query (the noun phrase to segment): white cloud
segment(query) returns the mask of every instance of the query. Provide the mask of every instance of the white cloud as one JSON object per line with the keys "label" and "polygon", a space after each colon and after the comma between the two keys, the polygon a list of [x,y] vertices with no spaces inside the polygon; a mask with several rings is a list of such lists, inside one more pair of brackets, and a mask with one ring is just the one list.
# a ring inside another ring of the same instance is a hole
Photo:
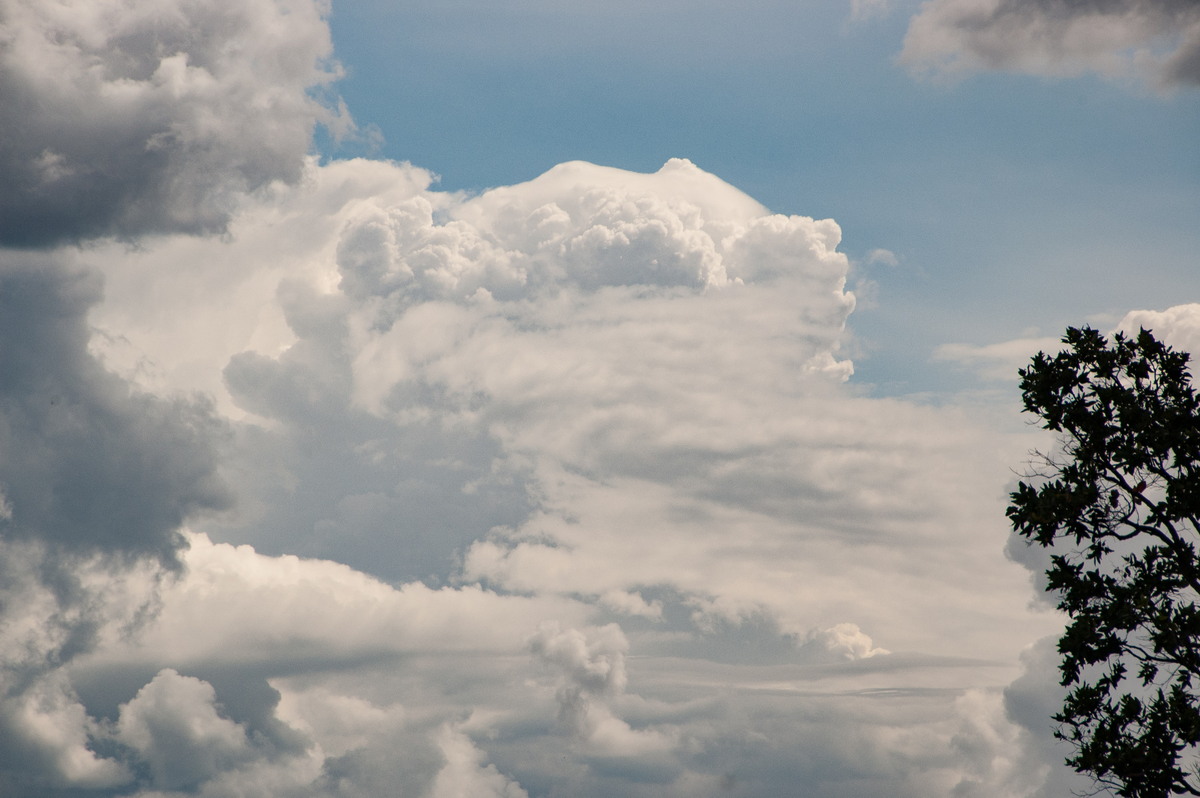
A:
{"label": "white cloud", "polygon": [[288,321],[304,329],[321,320],[296,294],[300,287],[313,286],[322,291],[332,290],[339,282],[335,255],[341,231],[355,220],[411,199],[430,186],[431,174],[406,164],[359,160],[339,161],[319,168],[307,159],[302,179],[294,186],[277,186],[248,205],[231,221],[227,238],[164,237],[134,250],[118,243],[92,246],[83,259],[104,271],[106,302],[95,308],[89,320],[100,332],[91,342],[108,366],[156,393],[199,392],[212,396],[225,416],[243,417],[229,397],[221,373],[233,355],[249,350],[276,356],[298,339]]}
{"label": "white cloud", "polygon": [[606,592],[598,598],[601,604],[612,611],[632,616],[639,616],[657,620],[662,618],[662,603],[657,600],[647,602],[640,593],[613,589]]}
{"label": "white cloud", "polygon": [[[1019,568],[1002,561],[1004,470],[1022,444],[954,411],[870,398],[854,389],[842,338],[855,303],[835,221],[777,214],[682,158],[646,175],[572,161],[528,182],[468,196],[431,190],[432,175],[406,164],[359,160],[321,165],[306,155],[314,124],[348,124],[335,99],[317,101],[335,77],[324,5],[306,0],[170,0],[150,5],[0,0],[3,36],[0,171],[10,189],[0,214],[0,341],[0,402],[0,792],[22,798],[72,790],[100,795],[250,797],[653,796],[776,795],[802,782],[813,796],[1014,793],[1021,734],[997,709],[996,690],[1017,672],[1015,654],[1047,621],[1023,606],[1029,590]],[[88,240],[89,248],[41,255],[12,250]]]}
{"label": "white cloud", "polygon": [[[1055,621],[1025,606],[1029,590],[1020,568],[1002,560],[1004,480],[1025,444],[955,410],[871,398],[856,390],[842,340],[854,304],[836,222],[776,213],[682,158],[646,175],[572,161],[528,182],[468,196],[431,190],[431,174],[406,164],[359,160],[321,165],[308,153],[315,124],[344,132],[350,120],[328,89],[336,76],[324,3],[311,0],[0,1],[0,180],[0,474],[0,792],[20,798],[58,794],[230,797],[676,796],[777,795],[803,783],[810,796],[1022,795],[1057,783],[1029,723],[1044,687],[1042,656],[1019,678],[1016,651]],[[964,34],[956,1],[934,0],[913,25],[906,57],[1025,69],[1121,69],[1104,54],[1155,39],[1173,13],[1180,34],[1132,61],[1167,80],[1190,81],[1191,11],[1155,9],[1048,21],[1040,4],[1003,31],[1048,30],[1066,55]],[[1004,360],[1008,349],[943,350],[962,361]],[[1151,319],[1187,337],[1191,311]],[[883,12],[886,2],[854,2],[856,18]],[[17,251],[88,241],[88,250]],[[874,249],[867,262],[895,264],[894,254]]]}
{"label": "white cloud", "polygon": [[191,535],[184,559],[186,575],[162,587],[155,620],[130,641],[115,633],[107,636],[105,649],[89,658],[89,667],[141,666],[267,663],[278,669],[290,662],[297,666],[311,660],[353,663],[367,657],[433,651],[517,653],[530,629],[546,617],[580,620],[588,610],[572,602],[548,597],[499,596],[474,586],[433,589],[417,582],[395,587],[333,561],[263,556],[248,546],[216,545],[202,535]]}
{"label": "white cloud", "polygon": [[[108,244],[87,253],[108,272],[107,301],[94,311],[93,349],[148,391],[211,391],[230,431],[220,467],[240,496],[233,512],[195,522],[182,578],[163,584],[156,618],[131,640],[103,631],[100,649],[71,667],[88,712],[100,712],[123,672],[147,682],[164,667],[211,684],[229,722],[275,741],[297,773],[286,789],[371,797],[397,783],[416,796],[461,782],[538,794],[718,795],[732,782],[762,796],[795,778],[832,792],[836,772],[862,760],[860,794],[934,795],[969,777],[999,783],[1000,775],[945,754],[962,721],[951,697],[962,689],[996,690],[1016,674],[1015,652],[1052,623],[1026,608],[1030,588],[1019,567],[1004,561],[1003,486],[1028,445],[957,411],[859,395],[840,344],[853,303],[833,221],[778,216],[684,160],[647,175],[568,163],[535,180],[469,197],[430,191],[428,173],[402,164],[359,161],[308,166],[305,179],[248,202],[223,239],[158,238],[132,253]],[[261,753],[205,783],[208,792],[281,782],[276,761]],[[791,730],[798,714],[815,713],[851,731],[835,746],[822,723]],[[747,776],[730,757],[747,744],[768,775]],[[866,696],[905,696],[862,715],[853,705]],[[542,623],[544,644],[533,662],[523,647]],[[593,685],[587,669],[605,660],[609,676]],[[769,709],[764,695],[788,694],[786,709]],[[990,740],[1003,757],[1003,717]],[[576,659],[550,656],[574,639]]]}
{"label": "white cloud", "polygon": [[1144,310],[1133,310],[1126,314],[1116,325],[1116,329],[1124,332],[1128,335],[1135,335],[1142,327],[1151,330],[1157,337],[1176,349],[1191,353],[1200,353],[1200,304],[1191,303],[1173,306],[1162,311]]}
{"label": "white cloud", "polygon": [[979,346],[960,343],[949,343],[941,345],[934,351],[934,359],[953,363],[976,370],[979,375],[987,379],[1015,384],[1018,380],[1018,370],[1028,365],[1031,358],[1041,351],[1050,352],[1057,351],[1061,340],[1051,337],[1030,337]]}
{"label": "white cloud", "polygon": [[485,798],[528,798],[526,791],[498,771],[493,764],[485,764],[485,754],[477,748],[466,735],[446,724],[439,730],[438,741],[447,764],[438,772],[428,798],[459,798],[466,796]]}
{"label": "white cloud", "polygon": [[841,623],[825,629],[816,630],[809,635],[808,642],[822,646],[829,653],[848,660],[856,660],[889,654],[887,650],[874,646],[872,640],[853,623]]}
{"label": "white cloud", "polygon": [[[79,428],[54,424],[40,402],[12,402],[3,409],[24,444],[0,464],[7,530],[44,515],[46,528],[27,535],[36,565],[42,541],[104,540],[93,560],[70,559],[57,574],[76,592],[65,602],[37,579],[14,580],[8,632],[31,656],[6,663],[8,680],[32,679],[2,716],[34,758],[3,776],[15,795],[38,794],[25,775],[42,771],[50,784],[223,795],[544,794],[717,795],[733,783],[764,796],[799,778],[824,795],[853,762],[864,794],[921,795],[965,777],[956,761],[927,754],[960,727],[952,700],[925,695],[948,670],[980,690],[1012,678],[1014,653],[1041,621],[1023,609],[1028,588],[1018,569],[1000,560],[1004,469],[1020,446],[950,411],[858,395],[841,341],[854,304],[836,222],[778,215],[683,159],[647,175],[569,162],[527,183],[464,196],[430,190],[430,174],[402,163],[290,161],[320,110],[295,94],[325,81],[322,9],[300,4],[284,24],[273,7],[243,9],[255,59],[280,53],[275,34],[293,30],[298,42],[281,71],[279,116],[244,120],[223,101],[252,102],[261,86],[239,60],[204,65],[199,54],[231,14],[190,4],[168,19],[136,28],[130,55],[149,56],[140,31],[198,28],[187,59],[164,53],[127,87],[135,105],[186,125],[213,113],[211,158],[235,171],[191,174],[209,163],[184,147],[116,192],[118,215],[47,226],[37,244],[115,234],[227,227],[224,238],[160,235],[132,250],[112,242],[7,267],[14,312],[0,318],[54,365],[24,400],[69,396]],[[263,165],[239,161],[231,130],[260,122],[303,128]],[[82,180],[69,141],[30,154],[40,182]],[[115,22],[63,29],[86,47],[113,49]],[[868,688],[922,696],[862,714],[851,705]],[[175,576],[106,559],[112,549],[184,565]],[[797,716],[816,712],[851,731],[835,742],[821,723],[790,730]],[[193,517],[221,504],[218,472],[239,498],[221,517]],[[49,11],[23,9],[36,31],[58,30]],[[158,204],[152,186],[169,178],[185,190]],[[59,709],[21,714],[52,687]],[[762,774],[739,771],[735,751],[750,751]],[[792,697],[784,710],[761,698],[776,691]],[[996,658],[996,669],[964,667],[971,658]],[[176,199],[197,215],[171,217]],[[39,490],[57,479],[77,492]],[[710,681],[722,662],[734,676]]]}
{"label": "white cloud", "polygon": [[62,257],[0,251],[0,431],[0,676],[0,786],[6,794],[34,794],[59,787],[100,788],[127,780],[125,768],[89,747],[98,730],[61,670],[92,649],[105,634],[132,634],[153,608],[159,579],[176,567],[183,540],[177,526],[189,515],[223,506],[226,496],[216,475],[215,440],[223,429],[204,401],[162,399],[140,391],[102,367],[88,352],[87,310],[99,300],[99,277],[94,271],[69,267]]}
{"label": "white cloud", "polygon": [[[1027,337],[980,346],[958,343],[943,344],[935,350],[934,358],[977,370],[980,375],[988,379],[1016,383],[1018,369],[1027,366],[1033,356],[1040,352],[1052,355],[1064,348],[1060,337]],[[1115,322],[1107,325],[1113,332],[1120,331],[1133,336],[1142,328],[1149,329],[1174,348],[1188,352],[1200,352],[1200,303],[1175,305],[1162,311],[1148,310],[1132,310]]]}
{"label": "white cloud", "polygon": [[1070,4],[1049,0],[934,0],[924,4],[910,25],[899,60],[915,70],[949,74],[981,69],[1070,76],[1092,71],[1109,76],[1137,75],[1160,87],[1200,83],[1200,10],[1191,0],[1119,0],[1115,2]]}
{"label": "white cloud", "polygon": [[899,265],[899,257],[893,252],[889,250],[880,248],[870,250],[865,261],[869,264],[881,264],[894,267]]}

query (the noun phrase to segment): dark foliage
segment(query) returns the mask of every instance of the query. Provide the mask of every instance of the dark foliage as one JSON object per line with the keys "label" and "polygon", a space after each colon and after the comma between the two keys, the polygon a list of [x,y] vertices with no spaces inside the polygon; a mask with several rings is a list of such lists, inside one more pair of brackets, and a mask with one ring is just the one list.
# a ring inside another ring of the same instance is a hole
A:
{"label": "dark foliage", "polygon": [[1067,348],[1052,358],[1040,352],[1020,374],[1025,410],[1040,417],[1044,427],[1060,435],[1061,452],[1041,458],[1042,469],[1017,486],[1007,513],[1016,532],[1051,552],[1047,584],[1070,619],[1060,642],[1062,684],[1070,689],[1058,714],[1058,736],[1075,746],[1067,763],[1123,797],[1138,798],[1200,794],[1196,755],[1200,734],[1200,615],[1196,605],[1200,576],[1196,545],[1200,537],[1200,404],[1192,387],[1187,353],[1173,351],[1143,329],[1135,338],[1117,334],[1110,340],[1095,330],[1070,328],[1063,340]]}

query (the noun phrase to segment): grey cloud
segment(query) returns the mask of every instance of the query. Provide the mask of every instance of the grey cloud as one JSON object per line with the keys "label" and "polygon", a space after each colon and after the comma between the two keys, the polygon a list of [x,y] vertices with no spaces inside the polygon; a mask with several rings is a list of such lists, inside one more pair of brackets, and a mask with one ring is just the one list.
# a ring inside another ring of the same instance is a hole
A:
{"label": "grey cloud", "polygon": [[1074,772],[1065,765],[1065,759],[1070,752],[1069,746],[1053,737],[1055,725],[1050,717],[1061,708],[1066,689],[1060,684],[1059,657],[1057,650],[1057,635],[1041,639],[1023,653],[1021,660],[1023,668],[1022,674],[1003,690],[1006,715],[1021,728],[1018,751],[1024,767],[1031,772],[1040,772],[1044,777],[1028,798],[1052,798],[1063,795],[1082,795],[1091,793],[1096,789],[1091,780]]}
{"label": "grey cloud", "polygon": [[39,247],[109,235],[125,238],[160,232],[211,232],[223,229],[239,195],[278,180],[298,180],[315,123],[337,124],[337,114],[314,98],[336,75],[322,4],[308,0],[223,3],[204,0],[167,0],[134,8],[114,0],[71,6],[27,0],[4,0],[0,5],[0,161],[0,246]]}
{"label": "grey cloud", "polygon": [[900,61],[915,69],[946,73],[983,69],[1054,75],[1076,75],[1090,70],[1109,76],[1140,75],[1153,85],[1163,87],[1200,85],[1200,6],[1192,0],[990,0],[981,3],[968,0],[935,0],[925,4],[910,24]]}
{"label": "grey cloud", "polygon": [[219,538],[251,543],[270,553],[290,552],[335,559],[388,579],[428,579],[445,582],[454,568],[456,555],[493,526],[513,523],[527,516],[532,500],[519,467],[506,464],[499,446],[480,423],[448,424],[437,407],[446,400],[439,386],[425,383],[405,386],[410,394],[398,393],[391,398],[397,405],[426,407],[428,411],[399,424],[361,410],[353,401],[352,350],[348,335],[348,309],[340,296],[322,296],[290,283],[280,292],[287,319],[299,340],[276,359],[252,352],[236,355],[225,369],[225,379],[235,401],[245,410],[281,423],[273,430],[245,424],[239,430],[233,469],[247,501],[246,513],[230,525],[215,521],[209,526]]}
{"label": "grey cloud", "polygon": [[168,564],[183,541],[177,531],[185,516],[197,510],[224,506],[226,495],[217,475],[215,441],[221,430],[204,402],[181,399],[166,400],[140,393],[102,367],[88,352],[87,308],[100,298],[100,279],[95,273],[59,266],[53,259],[14,254],[0,257],[0,485],[10,510],[1,530],[7,539],[36,539],[79,555],[94,552],[153,556]]}
{"label": "grey cloud", "polygon": [[397,794],[402,797],[426,795],[445,760],[432,740],[432,729],[422,729],[420,733],[407,735],[401,740],[387,740],[385,745],[356,748],[339,756],[328,759],[324,764],[322,776],[317,784],[319,793],[342,798],[374,798],[381,795]]}
{"label": "grey cloud", "polygon": [[559,720],[576,735],[586,736],[593,732],[589,711],[594,703],[619,696],[624,690],[627,680],[625,664],[628,644],[619,626],[610,624],[595,631],[589,636],[577,629],[563,629],[553,622],[543,625],[530,640],[529,647],[538,659],[559,672],[559,683],[556,696],[560,706]]}
{"label": "grey cloud", "polygon": [[1005,757],[1011,754],[1003,739],[1007,725],[997,696],[968,694],[958,690],[898,691],[851,695],[780,689],[739,689],[735,684],[688,683],[686,669],[697,663],[681,663],[670,691],[676,700],[668,703],[653,699],[654,691],[643,688],[636,725],[664,732],[673,744],[663,750],[643,749],[636,754],[602,756],[580,744],[528,729],[499,728],[487,747],[501,770],[512,774],[532,795],[580,798],[595,796],[672,796],[700,798],[734,795],[758,798],[786,795],[826,798],[881,796],[915,798],[944,795],[1025,798],[1026,774],[1010,770]]}
{"label": "grey cloud", "polygon": [[[177,556],[184,543],[178,527],[192,513],[223,506],[227,497],[216,474],[216,439],[221,431],[205,403],[180,399],[168,400],[141,393],[103,368],[88,351],[87,309],[100,297],[100,279],[94,272],[67,267],[53,257],[10,252],[0,256],[0,562],[0,729],[0,782],[6,795],[46,795],[61,787],[93,785],[117,778],[117,766],[88,752],[83,711],[61,668],[92,648],[104,629],[135,629],[152,609],[161,568],[178,569]],[[42,728],[28,720],[41,714]]]}
{"label": "grey cloud", "polygon": [[116,739],[138,752],[148,767],[154,786],[169,790],[190,790],[220,772],[243,764],[251,757],[250,742],[243,727],[219,714],[215,705],[215,692],[209,684],[193,677],[182,676],[169,668],[160,673],[123,707],[116,728]]}

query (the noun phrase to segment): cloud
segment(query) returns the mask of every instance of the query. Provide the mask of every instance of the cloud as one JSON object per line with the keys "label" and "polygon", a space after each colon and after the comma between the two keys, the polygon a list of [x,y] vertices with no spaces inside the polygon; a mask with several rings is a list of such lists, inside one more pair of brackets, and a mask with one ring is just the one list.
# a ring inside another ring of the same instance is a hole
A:
{"label": "cloud", "polygon": [[499,772],[494,765],[485,763],[485,756],[464,733],[446,725],[438,732],[438,740],[446,763],[438,773],[429,794],[430,798],[458,798],[462,796],[478,796],[482,798],[528,798],[528,793],[517,784]]}
{"label": "cloud", "polygon": [[[813,795],[834,795],[848,777],[861,795],[930,795],[968,777],[984,795],[1021,795],[1002,789],[1011,774],[1000,765],[1013,732],[988,700],[968,700],[942,687],[955,672],[900,663],[899,678],[875,671],[879,686],[929,679],[929,688],[872,692],[846,656],[772,669],[748,664],[718,667],[699,658],[639,657],[618,625],[588,626],[584,605],[493,594],[473,588],[432,590],[416,584],[393,588],[336,563],[273,557],[192,536],[184,575],[162,590],[161,609],[136,638],[113,634],[69,670],[80,692],[52,727],[61,738],[77,738],[77,759],[93,757],[92,786],[140,784],[138,796],[183,786],[203,795],[441,795],[461,784],[500,795],[542,794],[719,795],[734,782],[748,795],[773,795],[796,779],[813,785]],[[859,631],[845,626],[814,637],[870,654],[873,647]],[[265,678],[275,696],[256,720],[245,687]],[[131,690],[112,711],[103,710],[104,694]],[[269,719],[285,728],[287,745],[266,732]],[[872,655],[858,662],[875,663],[891,658]]]}
{"label": "cloud", "polygon": [[[1039,774],[1025,793],[1030,798],[1049,798],[1057,795],[1090,793],[1097,787],[1092,780],[1063,766],[1066,757],[1074,753],[1068,744],[1054,738],[1055,724],[1051,717],[1060,711],[1067,691],[1061,684],[1060,655],[1057,648],[1060,628],[1028,646],[1021,654],[1021,673],[1003,691],[1005,717],[1016,727],[1017,732],[1008,746],[1008,756],[1019,770]],[[1109,334],[1119,331],[1133,336],[1142,328],[1151,330],[1160,340],[1179,350],[1193,352],[1200,348],[1200,304],[1183,304],[1161,310],[1133,310],[1124,315]],[[1029,570],[1036,591],[1034,601],[1049,609],[1057,604],[1056,595],[1047,590],[1046,574],[1053,552],[1012,533],[1006,546],[1007,557]],[[1011,359],[1011,354],[1024,351],[1026,364],[1035,349],[1052,355],[1063,348],[1060,340],[1023,339],[979,348],[957,347],[948,353],[962,359]]]}
{"label": "cloud", "polygon": [[1112,77],[1136,75],[1161,88],[1200,84],[1200,10],[1191,0],[1110,0],[1098,3],[1073,3],[1060,0],[934,0],[924,5],[910,24],[899,61],[915,70],[951,75],[974,70],[1002,70],[1069,77],[1089,71]]}
{"label": "cloud", "polygon": [[851,19],[854,21],[862,21],[887,16],[890,11],[890,0],[851,0]]}
{"label": "cloud", "polygon": [[167,668],[161,672],[129,702],[121,707],[120,718],[116,726],[116,739],[136,751],[149,768],[153,785],[168,790],[191,790],[204,781],[226,770],[234,769],[251,758],[250,742],[244,728],[217,713],[213,686],[196,678],[183,676]]}
{"label": "cloud", "polygon": [[1015,384],[1018,379],[1018,370],[1028,365],[1030,359],[1040,351],[1055,351],[1060,343],[1059,339],[1047,337],[1017,339],[980,346],[958,343],[949,343],[938,346],[934,352],[934,359],[954,363],[961,366],[974,369],[982,378]]}
{"label": "cloud", "polygon": [[552,288],[575,286],[588,290],[612,286],[715,287],[791,271],[793,264],[778,256],[789,243],[797,263],[809,256],[828,261],[828,272],[835,277],[844,257],[834,252],[841,234],[834,223],[774,216],[744,194],[682,159],[672,159],[653,175],[639,175],[580,162],[561,164],[530,183],[491,190],[479,197],[443,209],[447,221],[435,221],[431,198],[421,196],[358,220],[343,234],[337,250],[343,291],[353,299],[399,306],[430,300],[461,300],[484,295],[501,300],[529,297]]}
{"label": "cloud", "polygon": [[894,267],[899,265],[899,257],[893,252],[889,250],[880,248],[870,250],[866,257],[866,263],[871,265],[878,264]]}
{"label": "cloud", "polygon": [[819,647],[829,654],[847,660],[855,660],[873,657],[890,653],[886,650],[873,645],[873,641],[853,623],[841,623],[826,629],[816,630],[810,633],[807,641],[808,645]]}
{"label": "cloud", "polygon": [[5,497],[5,536],[10,539],[35,539],[74,553],[104,552],[151,554],[168,563],[182,543],[177,530],[184,517],[197,510],[221,507],[228,498],[216,474],[216,443],[221,429],[204,400],[162,399],[131,389],[131,385],[108,371],[88,352],[87,312],[100,298],[100,276],[93,271],[66,267],[54,258],[0,252],[0,339],[21,343],[0,349],[0,487]]}
{"label": "cloud", "polygon": [[170,0],[134,10],[115,0],[87,5],[0,0],[0,181],[0,523],[0,792],[14,796],[449,798],[453,796],[773,796],[804,783],[810,795],[1018,794],[1021,730],[1000,711],[999,688],[1018,670],[1012,654],[1045,620],[1023,606],[1029,587],[1003,559],[999,485],[1016,442],[953,410],[868,397],[855,388],[843,338],[854,303],[836,221],[776,213],[683,158],[646,175],[571,161],[527,182],[470,195],[432,190],[433,175],[409,164],[363,160],[320,163],[309,152],[314,125],[350,126],[335,97],[326,5],[306,0]]}
{"label": "cloud", "polygon": [[[1016,651],[1050,623],[1026,607],[1030,590],[1021,569],[1004,561],[1003,485],[1027,445],[955,410],[868,397],[855,390],[841,341],[853,306],[835,222],[775,214],[685,160],[644,175],[571,162],[529,182],[468,196],[430,190],[428,173],[404,164],[358,161],[307,165],[304,180],[247,201],[224,239],[164,236],[131,253],[109,243],[86,254],[108,272],[107,301],[94,311],[93,351],[148,392],[209,391],[231,434],[220,465],[240,498],[232,513],[194,520],[185,577],[163,586],[156,618],[129,641],[106,632],[100,649],[71,666],[76,689],[89,716],[111,718],[165,667],[213,685],[220,717],[288,742],[284,759],[257,758],[229,774],[294,760],[313,791],[368,796],[396,785],[426,795],[453,758],[470,778],[535,795],[720,795],[733,783],[749,795],[771,795],[797,780],[834,795],[843,771],[857,773],[858,794],[938,795],[964,779],[1000,784],[1006,734],[1002,709],[989,717],[992,753],[964,764],[949,753],[961,724],[958,687],[994,692],[1014,678]],[[610,680],[588,676],[606,660]]]}
{"label": "cloud", "polygon": [[299,178],[315,124],[349,125],[344,113],[317,98],[336,76],[324,4],[310,0],[263,0],[234,4],[197,0],[170,0],[134,8],[119,0],[80,4],[51,0],[5,0],[0,5],[0,125],[6,132],[0,143],[0,245],[38,247],[105,236],[129,239],[148,233],[221,231],[243,193]]}
{"label": "cloud", "polygon": [[[903,639],[926,613],[883,610],[857,587],[875,579],[919,603],[931,599],[917,577],[899,576],[887,539],[928,540],[908,561],[915,573],[937,570],[928,557],[959,563],[944,573],[987,573],[1004,536],[998,507],[994,548],[957,538],[943,548],[947,529],[977,525],[977,497],[991,479],[961,464],[975,462],[1004,479],[1007,467],[963,418],[894,401],[867,399],[841,387],[851,368],[838,347],[854,298],[844,290],[848,261],[836,248],[840,232],[832,221],[776,215],[686,161],[643,176],[574,162],[529,182],[466,198],[427,190],[403,166],[365,163],[314,168],[305,185],[276,196],[271,216],[311,235],[309,258],[294,256],[285,279],[250,236],[189,246],[188,261],[236,269],[242,280],[217,285],[203,307],[174,306],[172,324],[250,302],[242,291],[277,309],[286,326],[273,348],[240,352],[234,340],[207,356],[212,369],[224,368],[230,403],[271,423],[241,427],[240,485],[256,515],[206,527],[219,539],[249,541],[264,551],[334,557],[387,579],[481,580],[502,590],[584,596],[621,611],[613,596],[667,588],[704,601],[728,618],[764,610],[778,615],[789,635],[853,622],[891,651],[890,628]],[[136,274],[148,274],[166,296],[186,295],[153,265],[177,249],[170,242],[129,260],[108,319],[137,303]],[[176,351],[130,329],[130,341],[148,340],[169,374]],[[962,608],[980,606],[982,593],[972,578],[961,580]],[[840,596],[837,613],[814,613],[823,596]],[[821,563],[854,562],[851,580]],[[992,593],[998,612],[1009,587]]]}
{"label": "cloud", "polygon": [[[935,349],[934,358],[976,369],[984,378],[1016,382],[1018,369],[1028,365],[1031,358],[1039,352],[1053,354],[1064,348],[1060,337],[1027,337],[980,346],[957,343],[944,344]],[[1200,352],[1200,304],[1175,305],[1161,311],[1151,310],[1131,310],[1118,320],[1110,332],[1122,331],[1127,335],[1135,335],[1142,328],[1148,329],[1175,348],[1189,352]]]}
{"label": "cloud", "polygon": [[0,485],[0,690],[0,782],[6,793],[19,795],[66,787],[96,788],[124,781],[124,767],[97,754],[89,745],[94,728],[61,669],[94,648],[106,634],[131,634],[153,610],[160,582],[179,568],[179,553],[186,543],[178,530],[185,517],[226,506],[228,496],[217,473],[217,450],[222,429],[204,400],[164,399],[142,392],[106,369],[88,352],[87,310],[100,299],[100,279],[96,272],[70,266],[59,256],[0,252]]}
{"label": "cloud", "polygon": [[1173,306],[1162,311],[1144,310],[1136,310],[1128,312],[1118,323],[1115,328],[1129,335],[1134,335],[1142,328],[1151,330],[1156,336],[1176,349],[1191,353],[1200,353],[1200,304],[1193,303]]}
{"label": "cloud", "polygon": [[[150,796],[167,791],[216,796],[248,795],[447,796],[465,785],[507,796],[524,795],[466,735],[485,733],[491,725],[463,722],[463,711],[479,701],[493,711],[510,677],[505,657],[525,662],[524,641],[541,620],[552,615],[568,623],[583,623],[586,609],[569,602],[500,596],[473,588],[432,590],[418,583],[393,588],[335,562],[268,557],[192,534],[182,574],[162,585],[157,608],[133,636],[109,625],[100,631],[97,644],[24,694],[8,745],[39,743],[40,758],[24,762],[27,769],[42,773],[41,781],[10,779],[10,795],[39,795],[39,787],[60,785]],[[34,606],[26,623],[42,609]]]}
{"label": "cloud", "polygon": [[[775,213],[684,159],[646,175],[568,162],[529,182],[470,195],[433,191],[429,173],[403,163],[299,159],[296,172],[219,175],[197,188],[182,174],[178,197],[220,197],[221,222],[169,220],[136,208],[170,172],[128,173],[131,216],[83,220],[29,244],[156,232],[132,250],[115,240],[41,256],[11,252],[5,337],[31,345],[2,351],[16,376],[2,409],[16,454],[0,455],[9,639],[3,787],[18,797],[66,788],[136,795],[572,795],[773,795],[798,782],[816,795],[928,795],[968,779],[999,786],[1008,777],[991,764],[1009,742],[1002,714],[977,723],[965,688],[945,689],[947,674],[984,693],[1012,680],[1012,654],[1041,621],[1023,608],[1028,586],[997,554],[1004,540],[997,484],[1017,446],[954,411],[870,398],[854,389],[842,338],[854,304],[836,222]],[[320,14],[305,5],[288,23],[302,26],[284,95],[322,84]],[[320,113],[307,101],[281,108],[307,131]],[[42,160],[43,175],[69,179],[67,150]],[[199,5],[185,8],[199,43],[212,34]],[[957,735],[984,740],[965,759],[952,756]],[[98,45],[113,50],[109,27],[97,26]],[[224,225],[221,238],[190,235]],[[274,44],[246,44],[260,58]]]}
{"label": "cloud", "polygon": [[1021,654],[1023,673],[1004,690],[1004,703],[1006,714],[1020,729],[1018,755],[1014,757],[1030,770],[1043,774],[1036,790],[1030,793],[1031,798],[1049,798],[1054,795],[1081,794],[1096,788],[1092,780],[1061,765],[1072,752],[1068,745],[1053,736],[1055,725],[1051,717],[1061,709],[1066,690],[1060,683],[1059,656],[1057,649],[1058,635],[1039,639]]}
{"label": "cloud", "polygon": [[[119,762],[98,755],[92,748],[93,736],[100,725],[90,718],[75,696],[69,681],[60,673],[20,685],[19,690],[10,683],[5,685],[7,694],[0,701],[0,729],[3,733],[3,743],[0,747],[0,786],[7,795],[26,796],[54,794],[63,788],[103,791],[129,783],[132,774]],[[13,644],[11,637],[6,635],[5,644]],[[11,611],[5,620],[11,622]]]}
{"label": "cloud", "polygon": [[594,631],[590,638],[577,629],[561,629],[555,622],[542,625],[529,642],[529,648],[539,659],[558,670],[561,677],[556,697],[560,705],[559,719],[573,733],[582,737],[592,737],[597,731],[597,720],[590,710],[595,701],[618,696],[624,691],[627,681],[625,662],[628,644],[618,625],[611,624]]}
{"label": "cloud", "polygon": [[337,562],[283,556],[270,558],[244,545],[215,544],[203,535],[191,534],[185,558],[186,575],[163,586],[153,623],[132,640],[116,635],[107,636],[104,652],[90,655],[86,667],[103,670],[160,668],[169,663],[177,667],[228,666],[263,666],[283,672],[328,663],[354,664],[381,658],[394,659],[420,651],[518,653],[529,630],[549,615],[580,621],[586,610],[573,602],[549,597],[500,596],[473,586],[431,588],[417,581],[395,587]]}

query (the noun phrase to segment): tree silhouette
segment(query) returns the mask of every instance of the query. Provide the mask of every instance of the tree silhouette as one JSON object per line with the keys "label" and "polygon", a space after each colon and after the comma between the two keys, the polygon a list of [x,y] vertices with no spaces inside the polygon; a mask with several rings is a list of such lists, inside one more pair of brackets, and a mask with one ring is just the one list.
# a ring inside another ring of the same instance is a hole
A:
{"label": "tree silhouette", "polygon": [[1087,327],[1067,329],[1064,350],[1052,358],[1040,352],[1020,374],[1025,410],[1038,416],[1044,428],[1059,434],[1059,452],[1039,457],[1037,470],[1012,493],[1007,513],[1016,532],[1051,552],[1047,583],[1069,620],[1058,645],[1062,684],[1070,689],[1058,714],[1056,736],[1075,745],[1066,763],[1126,798],[1200,795],[1197,751],[1200,735],[1200,617],[1200,563],[1195,546],[1200,539],[1200,409],[1188,369],[1189,355],[1167,347],[1144,329],[1134,338],[1117,333],[1111,340]]}

